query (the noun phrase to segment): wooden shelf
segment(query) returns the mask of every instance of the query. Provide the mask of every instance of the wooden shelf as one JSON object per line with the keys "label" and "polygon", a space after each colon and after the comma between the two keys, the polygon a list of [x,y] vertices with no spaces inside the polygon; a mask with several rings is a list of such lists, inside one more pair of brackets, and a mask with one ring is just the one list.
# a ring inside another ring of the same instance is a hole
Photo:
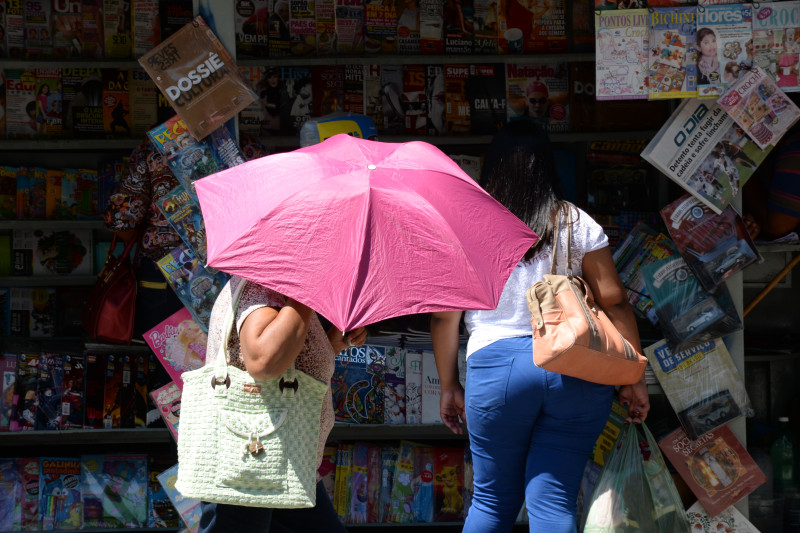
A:
{"label": "wooden shelf", "polygon": [[426,440],[462,440],[467,438],[463,435],[457,435],[453,433],[445,426],[441,424],[400,424],[396,425],[376,424],[343,424],[337,423],[329,436],[329,440],[399,440],[403,439]]}
{"label": "wooden shelf", "polygon": [[5,447],[34,446],[45,443],[56,448],[63,445],[101,444],[157,444],[168,443],[173,440],[169,430],[165,428],[139,428],[135,429],[84,429],[53,431],[36,431],[4,432],[0,438],[0,448]]}
{"label": "wooden shelf", "polygon": [[0,286],[7,287],[37,287],[60,286],[80,286],[93,285],[96,280],[96,276],[92,275],[65,275],[61,276],[10,276],[0,277]]}
{"label": "wooden shelf", "polygon": [[44,229],[54,229],[75,230],[82,229],[105,230],[104,222],[101,220],[0,220],[0,230]]}
{"label": "wooden shelf", "polygon": [[12,139],[0,141],[0,151],[29,152],[52,152],[56,151],[75,152],[125,151],[130,151],[140,143],[144,138],[132,138],[128,139]]}

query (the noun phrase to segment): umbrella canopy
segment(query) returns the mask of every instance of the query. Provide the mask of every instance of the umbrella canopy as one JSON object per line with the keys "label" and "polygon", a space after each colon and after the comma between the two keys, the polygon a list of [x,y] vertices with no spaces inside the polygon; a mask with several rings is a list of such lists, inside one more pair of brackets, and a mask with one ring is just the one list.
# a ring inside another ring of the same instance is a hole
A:
{"label": "umbrella canopy", "polygon": [[194,182],[206,225],[208,265],[269,287],[314,309],[343,331],[401,315],[435,311],[467,309],[494,309],[512,270],[538,236],[474,182],[450,158],[435,147],[424,142],[388,143],[365,140],[341,134],[309,147],[253,160]]}

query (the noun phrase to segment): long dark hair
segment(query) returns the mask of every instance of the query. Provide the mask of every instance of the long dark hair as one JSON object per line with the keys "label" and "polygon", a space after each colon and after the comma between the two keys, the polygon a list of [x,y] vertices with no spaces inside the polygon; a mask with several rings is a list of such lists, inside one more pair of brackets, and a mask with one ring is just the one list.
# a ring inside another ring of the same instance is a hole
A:
{"label": "long dark hair", "polygon": [[538,124],[528,119],[519,119],[509,123],[496,134],[491,141],[481,174],[480,185],[496,199],[537,233],[539,240],[525,255],[525,259],[530,259],[541,246],[552,243],[554,228],[555,216],[564,201],[562,199],[551,146],[547,134]]}

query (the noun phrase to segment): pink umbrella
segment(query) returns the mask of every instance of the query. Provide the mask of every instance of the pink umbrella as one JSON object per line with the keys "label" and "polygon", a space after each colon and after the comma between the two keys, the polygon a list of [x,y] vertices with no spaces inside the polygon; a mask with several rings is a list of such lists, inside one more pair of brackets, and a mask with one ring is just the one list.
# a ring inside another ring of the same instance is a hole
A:
{"label": "pink umbrella", "polygon": [[339,134],[317,145],[253,160],[196,181],[196,189],[206,226],[208,265],[269,287],[310,307],[344,331],[397,316],[434,311],[466,309],[494,309],[510,272],[538,237],[527,226],[481,188],[444,153],[425,142],[382,143]]}

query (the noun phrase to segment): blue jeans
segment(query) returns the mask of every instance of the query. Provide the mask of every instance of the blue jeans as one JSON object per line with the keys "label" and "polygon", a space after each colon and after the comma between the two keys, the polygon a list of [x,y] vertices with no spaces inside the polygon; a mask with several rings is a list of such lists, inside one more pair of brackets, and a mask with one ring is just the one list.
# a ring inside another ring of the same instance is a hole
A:
{"label": "blue jeans", "polygon": [[576,532],[576,498],[586,461],[609,415],[614,392],[613,386],[600,385],[542,370],[532,362],[532,337],[518,337],[498,341],[470,355],[467,361],[465,402],[466,418],[474,469],[474,494],[463,531],[467,533],[507,532],[511,530],[524,500],[528,511],[531,532],[572,533]]}
{"label": "blue jeans", "polygon": [[239,506],[204,502],[200,503],[201,515],[198,533],[331,533],[346,533],[346,527],[340,522],[322,483],[318,481],[316,489],[316,506],[312,508],[288,509],[277,509]]}

